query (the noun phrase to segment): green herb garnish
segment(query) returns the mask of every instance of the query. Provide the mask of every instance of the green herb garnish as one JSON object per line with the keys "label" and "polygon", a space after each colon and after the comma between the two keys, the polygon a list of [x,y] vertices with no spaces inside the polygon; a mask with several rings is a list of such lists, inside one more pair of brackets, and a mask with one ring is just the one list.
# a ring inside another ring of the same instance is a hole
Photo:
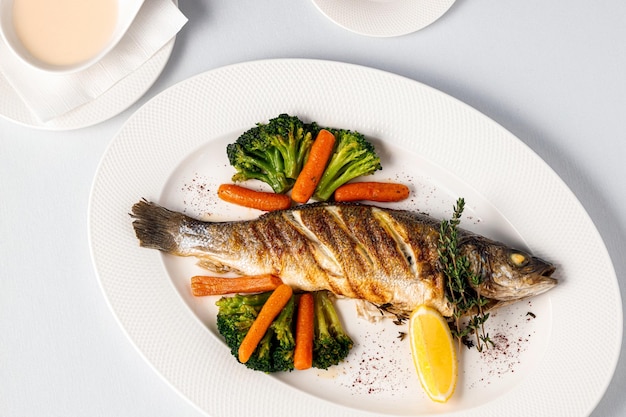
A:
{"label": "green herb garnish", "polygon": [[467,346],[473,345],[468,339],[474,333],[477,351],[481,352],[485,346],[493,344],[485,330],[484,324],[490,315],[483,310],[488,301],[476,290],[482,281],[482,277],[472,272],[470,268],[470,263],[466,256],[461,255],[459,246],[458,229],[465,203],[463,198],[459,198],[454,208],[454,212],[451,220],[442,220],[440,226],[440,233],[438,245],[439,264],[447,280],[446,293],[447,298],[453,306],[453,320],[450,324],[452,335]]}

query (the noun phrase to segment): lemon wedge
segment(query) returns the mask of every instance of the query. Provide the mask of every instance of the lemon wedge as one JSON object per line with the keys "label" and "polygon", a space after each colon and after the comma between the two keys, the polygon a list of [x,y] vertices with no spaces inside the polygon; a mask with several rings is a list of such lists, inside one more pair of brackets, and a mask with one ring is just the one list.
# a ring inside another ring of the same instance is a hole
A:
{"label": "lemon wedge", "polygon": [[433,401],[445,403],[452,395],[455,389],[458,375],[458,366],[456,346],[447,323],[443,316],[436,309],[422,304],[410,316],[408,333],[410,338],[412,356],[422,387]]}

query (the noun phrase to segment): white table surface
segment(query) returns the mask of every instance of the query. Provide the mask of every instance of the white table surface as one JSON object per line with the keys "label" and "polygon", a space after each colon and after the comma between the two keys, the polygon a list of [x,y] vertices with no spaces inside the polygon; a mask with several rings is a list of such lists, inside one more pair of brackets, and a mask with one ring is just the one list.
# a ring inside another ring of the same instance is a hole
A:
{"label": "white table surface", "polygon": [[[147,100],[168,87],[191,76],[224,65],[259,59],[296,57],[334,60],[374,67],[412,78],[448,93],[491,117],[526,143],[558,173],[590,214],[607,246],[620,281],[622,299],[626,299],[626,29],[626,2],[621,0],[589,1],[459,1],[437,22],[419,32],[396,38],[373,38],[352,33],[327,20],[309,0],[239,1],[213,0],[180,0],[180,8],[190,20],[179,35],[170,61],[153,87],[132,108],[97,126],[66,132],[41,131],[0,119],[0,416],[173,416],[198,417],[204,415],[168,386],[133,347],[114,317],[101,293],[90,257],[87,233],[87,209],[91,184],[101,156],[126,119]],[[623,350],[613,379],[592,417],[626,416],[626,355]],[[590,300],[580,313],[603,300]]]}

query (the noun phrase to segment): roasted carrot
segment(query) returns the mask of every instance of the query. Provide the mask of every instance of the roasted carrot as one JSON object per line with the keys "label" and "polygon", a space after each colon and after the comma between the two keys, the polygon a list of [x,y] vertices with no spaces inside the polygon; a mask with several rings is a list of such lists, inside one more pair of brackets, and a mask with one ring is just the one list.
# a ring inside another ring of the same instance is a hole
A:
{"label": "roasted carrot", "polygon": [[383,202],[396,202],[408,198],[410,192],[409,188],[405,185],[397,183],[367,182],[357,182],[345,184],[337,188],[334,193],[334,200],[340,202],[346,202],[364,200]]}
{"label": "roasted carrot", "polygon": [[271,192],[267,192],[257,191],[234,184],[221,184],[218,189],[218,196],[225,201],[250,208],[266,211],[270,211],[286,209],[291,206],[291,201],[289,196],[282,194],[278,194]]}
{"label": "roasted carrot", "polygon": [[193,276],[191,279],[191,288],[194,296],[222,295],[224,294],[264,292],[273,290],[282,284],[282,280],[277,276],[269,274],[235,277],[203,276]]}
{"label": "roasted carrot", "polygon": [[242,341],[238,351],[238,358],[241,363],[246,363],[250,358],[261,340],[274,320],[285,306],[291,297],[293,292],[290,286],[285,284],[280,284],[273,292],[265,303]]}
{"label": "roasted carrot", "polygon": [[312,293],[305,293],[301,295],[299,302],[296,321],[296,330],[294,356],[294,365],[295,369],[302,370],[312,367],[313,346],[314,328],[314,302]]}
{"label": "roasted carrot", "polygon": [[329,131],[322,128],[318,134],[310,150],[308,158],[296,180],[291,193],[291,198],[298,203],[306,203],[312,196],[319,182],[333,151],[335,140],[335,136]]}

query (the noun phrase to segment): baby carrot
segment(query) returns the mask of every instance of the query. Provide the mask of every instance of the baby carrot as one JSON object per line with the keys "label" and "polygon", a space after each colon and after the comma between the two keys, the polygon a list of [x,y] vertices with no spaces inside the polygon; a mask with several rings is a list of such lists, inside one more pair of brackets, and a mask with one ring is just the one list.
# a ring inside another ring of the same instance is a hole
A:
{"label": "baby carrot", "polygon": [[266,211],[270,211],[288,209],[291,205],[291,201],[289,196],[282,194],[278,194],[271,192],[263,192],[253,190],[233,184],[221,184],[218,189],[218,196],[225,201],[250,208]]}
{"label": "baby carrot", "polygon": [[317,186],[326,167],[328,161],[334,149],[335,139],[334,135],[328,130],[322,129],[318,134],[310,150],[308,158],[303,167],[292,189],[291,198],[298,203],[306,203],[312,196]]}
{"label": "baby carrot", "polygon": [[191,278],[191,288],[194,296],[220,295],[238,293],[247,293],[264,292],[273,290],[283,283],[279,277],[269,274],[263,274],[261,275],[256,275],[236,277],[202,276],[195,276]]}
{"label": "baby carrot", "polygon": [[312,367],[313,346],[314,328],[314,302],[312,293],[305,293],[301,295],[298,305],[296,324],[295,345],[294,354],[294,365],[295,369],[302,370]]}
{"label": "baby carrot", "polygon": [[358,182],[345,184],[337,188],[334,193],[334,200],[340,202],[348,202],[352,201],[365,200],[381,202],[396,202],[408,198],[410,191],[408,187],[402,184],[396,183],[366,182]]}
{"label": "baby carrot", "polygon": [[238,351],[238,358],[241,363],[246,363],[250,358],[261,340],[274,320],[285,306],[293,294],[291,287],[285,284],[280,284],[273,292],[265,303],[242,341]]}

